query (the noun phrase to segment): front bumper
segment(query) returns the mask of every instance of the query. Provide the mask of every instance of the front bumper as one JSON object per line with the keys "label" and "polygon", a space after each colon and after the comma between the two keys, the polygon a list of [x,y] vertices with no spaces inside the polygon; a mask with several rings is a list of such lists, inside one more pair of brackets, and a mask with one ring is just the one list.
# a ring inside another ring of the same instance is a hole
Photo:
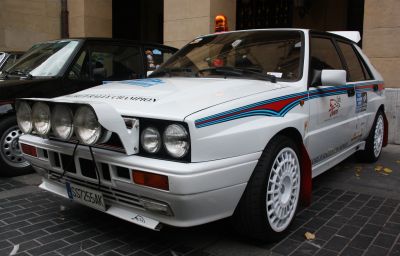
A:
{"label": "front bumper", "polygon": [[[129,156],[121,153],[100,149],[93,149],[100,176],[100,187],[98,181],[97,175],[90,177],[85,170],[81,160],[92,160],[90,153],[87,146],[79,146],[74,159],[74,172],[66,172],[63,178],[59,178],[66,168],[65,156],[72,157],[74,145],[45,139],[30,135],[24,135],[20,137],[20,142],[37,148],[38,156],[36,157],[24,154],[24,156],[44,178],[40,187],[58,195],[68,198],[65,186],[66,181],[90,188],[100,190],[106,199],[106,213],[145,227],[153,229],[159,229],[159,223],[180,227],[186,227],[198,225],[224,218],[232,215],[245,189],[252,172],[256,165],[261,152],[232,158],[200,163],[183,163],[147,158],[133,155]],[[169,191],[165,191],[135,184],[130,177],[119,173],[118,168],[126,169],[129,173],[133,170],[144,171],[168,176],[169,182]],[[171,211],[170,216],[147,209],[144,205],[145,200],[167,205]],[[145,221],[137,221],[136,215],[142,216]],[[108,168],[109,174],[102,173],[104,168]]]}

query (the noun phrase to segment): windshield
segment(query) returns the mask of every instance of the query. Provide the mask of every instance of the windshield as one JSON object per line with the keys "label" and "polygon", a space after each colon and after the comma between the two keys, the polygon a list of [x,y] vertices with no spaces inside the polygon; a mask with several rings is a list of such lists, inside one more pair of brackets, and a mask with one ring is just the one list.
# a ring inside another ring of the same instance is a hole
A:
{"label": "windshield", "polygon": [[279,80],[294,81],[300,79],[302,74],[303,49],[302,34],[300,31],[248,31],[229,33],[223,33],[197,38],[183,48],[156,71],[150,77],[165,76],[185,76],[198,77],[229,76],[241,78],[249,78],[258,79],[262,78],[261,74],[267,77],[273,76]]}
{"label": "windshield", "polygon": [[25,53],[17,63],[7,70],[7,73],[13,75],[17,75],[44,76],[57,76],[67,61],[78,45],[79,41],[75,40],[61,40],[63,41],[49,42],[38,44],[32,47],[29,51]]}

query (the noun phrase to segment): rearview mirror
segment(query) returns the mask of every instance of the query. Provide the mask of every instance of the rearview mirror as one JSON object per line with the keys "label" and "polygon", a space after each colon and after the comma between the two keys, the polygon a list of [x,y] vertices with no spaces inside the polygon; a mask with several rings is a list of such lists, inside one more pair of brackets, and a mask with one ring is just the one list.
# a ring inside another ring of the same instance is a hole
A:
{"label": "rearview mirror", "polygon": [[345,85],[346,83],[346,71],[344,70],[322,70],[321,73],[321,85],[324,86],[336,86]]}

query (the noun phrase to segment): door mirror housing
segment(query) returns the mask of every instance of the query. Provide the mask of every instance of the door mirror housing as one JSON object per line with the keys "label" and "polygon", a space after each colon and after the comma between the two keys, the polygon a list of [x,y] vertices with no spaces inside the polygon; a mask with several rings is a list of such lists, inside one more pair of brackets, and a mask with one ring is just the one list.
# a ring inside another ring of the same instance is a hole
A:
{"label": "door mirror housing", "polygon": [[325,69],[321,71],[321,85],[324,86],[338,86],[345,85],[346,83],[346,79],[347,75],[345,70],[325,70]]}

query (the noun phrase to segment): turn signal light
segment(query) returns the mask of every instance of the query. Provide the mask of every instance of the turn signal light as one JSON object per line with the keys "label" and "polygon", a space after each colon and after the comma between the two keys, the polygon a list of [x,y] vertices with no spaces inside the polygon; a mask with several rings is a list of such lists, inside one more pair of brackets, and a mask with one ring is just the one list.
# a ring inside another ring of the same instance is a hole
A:
{"label": "turn signal light", "polygon": [[215,31],[216,33],[220,32],[224,32],[228,31],[228,21],[226,16],[222,14],[220,14],[215,17]]}
{"label": "turn signal light", "polygon": [[20,146],[21,150],[24,154],[29,155],[35,157],[37,157],[37,151],[36,147],[29,145],[21,143]]}
{"label": "turn signal light", "polygon": [[133,171],[132,174],[132,178],[135,183],[141,185],[151,187],[168,191],[169,189],[169,184],[168,177],[166,176],[152,173],[140,171]]}

